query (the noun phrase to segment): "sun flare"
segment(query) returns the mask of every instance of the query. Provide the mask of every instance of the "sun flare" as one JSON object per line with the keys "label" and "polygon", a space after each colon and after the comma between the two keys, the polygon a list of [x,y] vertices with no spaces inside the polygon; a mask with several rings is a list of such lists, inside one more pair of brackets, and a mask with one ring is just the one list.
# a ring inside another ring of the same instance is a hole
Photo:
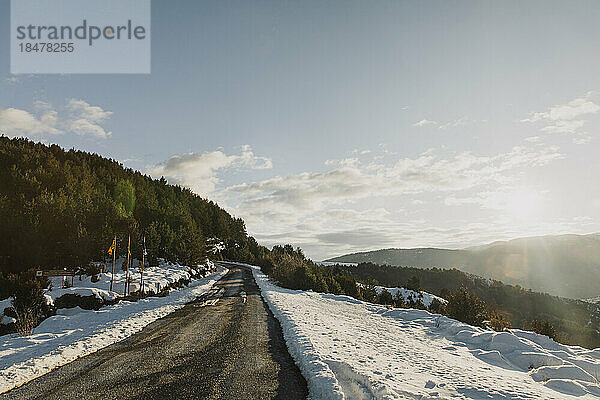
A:
{"label": "sun flare", "polygon": [[532,217],[539,213],[542,203],[542,197],[539,192],[527,189],[520,190],[517,190],[507,194],[505,201],[505,209],[509,215],[519,218],[525,218]]}

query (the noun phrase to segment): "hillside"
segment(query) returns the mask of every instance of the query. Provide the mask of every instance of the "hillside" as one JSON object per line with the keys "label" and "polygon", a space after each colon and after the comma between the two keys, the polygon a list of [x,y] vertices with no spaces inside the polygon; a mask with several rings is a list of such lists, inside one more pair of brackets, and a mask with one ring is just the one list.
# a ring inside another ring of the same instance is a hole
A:
{"label": "hillside", "polygon": [[426,268],[434,267],[443,268],[456,268],[463,271],[559,296],[574,298],[590,298],[600,295],[600,287],[596,284],[600,279],[600,234],[590,235],[569,235],[532,237],[492,243],[488,245],[457,250],[430,248],[402,249],[387,249],[346,255],[325,260],[331,262],[351,262],[360,263],[369,262],[380,264]]}
{"label": "hillside", "polygon": [[211,237],[243,249],[248,240],[243,220],[233,217],[213,202],[202,198],[187,189],[167,184],[165,179],[156,180],[137,171],[125,168],[119,162],[93,154],[72,150],[66,151],[56,145],[49,146],[24,139],[12,139],[2,136],[0,140],[0,259],[0,273],[22,272],[31,268],[77,267],[86,265],[90,260],[104,259],[115,234],[119,235],[117,246],[118,256],[126,253],[127,235],[132,234],[132,255],[140,258],[142,237],[145,237],[151,265],[159,258],[190,265],[198,264],[206,258],[207,244]]}
{"label": "hillside", "polygon": [[543,335],[516,329],[506,332],[496,332],[468,325],[440,315],[422,310],[393,308],[361,301],[349,297],[305,291],[283,289],[274,285],[256,268],[254,274],[265,298],[276,317],[280,320],[290,351],[306,377],[312,398],[331,399],[539,399],[555,400],[576,399],[597,399],[600,395],[598,380],[600,355],[598,351],[562,345]]}
{"label": "hillside", "polygon": [[347,272],[363,281],[373,281],[385,287],[402,287],[412,277],[417,277],[421,290],[445,298],[451,293],[462,287],[484,300],[488,307],[504,315],[514,328],[529,329],[530,322],[535,319],[547,320],[555,326],[558,340],[563,343],[576,344],[592,348],[600,346],[600,305],[578,300],[567,299],[536,292],[489,279],[485,279],[454,269],[399,267],[365,263],[355,266],[341,266],[336,268]]}

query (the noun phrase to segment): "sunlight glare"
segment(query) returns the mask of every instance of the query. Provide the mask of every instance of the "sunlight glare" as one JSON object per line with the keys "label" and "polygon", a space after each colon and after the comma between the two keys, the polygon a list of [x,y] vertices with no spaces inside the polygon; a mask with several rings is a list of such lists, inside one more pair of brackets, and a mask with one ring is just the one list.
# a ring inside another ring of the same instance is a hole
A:
{"label": "sunlight glare", "polygon": [[540,194],[531,190],[524,189],[522,190],[518,190],[507,194],[506,203],[506,211],[512,216],[522,218],[533,217],[538,213],[542,203],[542,198]]}

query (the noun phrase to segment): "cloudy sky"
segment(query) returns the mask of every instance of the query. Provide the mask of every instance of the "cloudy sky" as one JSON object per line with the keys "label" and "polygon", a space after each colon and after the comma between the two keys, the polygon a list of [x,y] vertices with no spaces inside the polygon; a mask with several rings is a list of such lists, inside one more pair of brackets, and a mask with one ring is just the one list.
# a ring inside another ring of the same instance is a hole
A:
{"label": "cloudy sky", "polygon": [[600,3],[577,1],[468,1],[315,1],[154,1],[152,12],[152,75],[11,75],[9,69],[9,0],[0,0],[0,132],[99,153],[156,177],[163,177],[212,199],[246,221],[248,231],[264,244],[289,243],[303,247],[308,255],[318,260],[352,251],[392,247],[442,246],[455,248],[526,235],[600,232],[600,136]]}

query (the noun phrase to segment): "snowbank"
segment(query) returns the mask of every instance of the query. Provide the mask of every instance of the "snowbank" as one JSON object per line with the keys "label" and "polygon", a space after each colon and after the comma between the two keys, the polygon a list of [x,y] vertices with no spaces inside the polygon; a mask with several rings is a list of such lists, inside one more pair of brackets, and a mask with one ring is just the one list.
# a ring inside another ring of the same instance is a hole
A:
{"label": "snowbank", "polygon": [[535,399],[555,400],[600,398],[600,349],[592,350],[559,344],[546,337],[530,332],[516,330],[499,333],[475,327],[422,310],[394,309],[359,301],[350,297],[290,290],[274,286],[256,266],[253,271],[264,298],[281,324],[289,350],[308,382],[311,398],[318,399]]}
{"label": "snowbank", "polygon": [[378,294],[382,292],[383,289],[386,289],[394,298],[398,292],[402,295],[405,303],[411,301],[415,302],[420,299],[425,307],[429,307],[435,298],[443,304],[447,304],[447,300],[435,295],[422,291],[419,292],[404,288],[400,288],[396,287],[391,288],[379,286],[373,286]]}
{"label": "snowbank", "polygon": [[[114,281],[112,291],[110,289],[111,276],[110,265],[108,266],[108,270],[103,273],[98,275],[99,281],[93,283],[90,276],[76,276],[73,282],[74,284],[72,288],[61,288],[60,277],[51,278],[54,289],[44,292],[54,300],[65,294],[78,294],[82,296],[88,296],[92,295],[105,300],[113,300],[124,295],[126,272],[121,270],[120,264],[118,261],[115,267]],[[144,291],[158,292],[168,286],[181,280],[190,280],[194,275],[196,271],[189,267],[170,263],[164,263],[155,267],[146,267],[143,272],[144,284]],[[129,293],[139,291],[141,287],[139,267],[133,267],[129,269],[130,283]],[[208,261],[211,267],[212,262]]]}
{"label": "snowbank", "polygon": [[[44,293],[47,299],[50,304],[54,304],[57,299],[65,295],[92,296],[105,301],[112,301],[116,299],[122,295],[113,291],[106,290],[100,289],[96,287],[72,287],[70,288],[64,288],[54,289],[50,291],[47,291]],[[94,284],[90,282],[92,286]]]}
{"label": "snowbank", "polygon": [[[57,315],[44,320],[35,330],[33,335],[26,337],[7,335],[0,337],[0,394],[46,373],[79,357],[95,352],[102,348],[126,338],[139,331],[150,323],[174,311],[209,290],[216,281],[225,274],[227,270],[219,267],[215,273],[204,278],[192,281],[189,286],[171,292],[167,297],[151,297],[134,302],[123,301],[111,306],[104,307],[97,311],[76,308],[60,310]],[[177,281],[178,279],[161,275],[161,282]],[[183,269],[181,274],[176,276],[183,277]]]}
{"label": "snowbank", "polygon": [[349,262],[336,262],[322,261],[318,261],[314,263],[318,264],[316,265],[327,266],[333,266],[337,265],[344,266],[357,266],[358,264],[359,263]]}
{"label": "snowbank", "polygon": [[584,301],[594,304],[599,304],[600,302],[600,296],[599,296],[592,298],[584,300]]}
{"label": "snowbank", "polygon": [[13,298],[12,297],[2,300],[0,300],[0,324],[4,325],[16,322],[14,318],[6,316],[4,313],[5,309],[11,307]]}

